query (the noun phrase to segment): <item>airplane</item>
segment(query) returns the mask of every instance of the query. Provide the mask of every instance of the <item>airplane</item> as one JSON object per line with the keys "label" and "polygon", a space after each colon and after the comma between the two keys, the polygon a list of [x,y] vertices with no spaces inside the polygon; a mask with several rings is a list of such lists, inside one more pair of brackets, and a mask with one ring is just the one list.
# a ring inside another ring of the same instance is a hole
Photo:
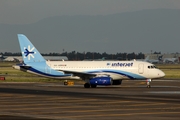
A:
{"label": "airplane", "polygon": [[176,58],[164,58],[163,61],[163,63],[174,63],[178,62],[178,59]]}
{"label": "airplane", "polygon": [[132,60],[141,61],[145,61],[150,63],[155,64],[159,63],[161,59],[161,56],[158,57],[158,61],[157,59],[148,59],[150,58],[149,54],[148,57],[147,55],[145,59],[134,59]]}
{"label": "airplane", "polygon": [[22,61],[22,56],[5,56],[1,54],[0,57],[0,61]]}
{"label": "airplane", "polygon": [[149,59],[149,55],[148,55],[145,60],[146,61],[153,64],[157,64],[160,63],[161,59],[162,61],[162,56],[159,56],[158,59]]}
{"label": "airplane", "polygon": [[98,84],[99,85],[105,85],[103,86],[112,85],[121,85],[123,79],[124,80],[142,80],[147,82],[147,87],[150,88],[150,83],[152,79],[156,79],[161,78],[165,76],[165,73],[159,69],[154,65],[150,63],[142,61],[46,61],[43,57],[35,47],[29,40],[26,36],[22,34],[17,34],[18,38],[22,55],[24,62],[19,64],[13,65],[13,68],[26,72],[27,72],[45,77],[63,80],[83,80],[85,81],[84,88],[96,88]]}

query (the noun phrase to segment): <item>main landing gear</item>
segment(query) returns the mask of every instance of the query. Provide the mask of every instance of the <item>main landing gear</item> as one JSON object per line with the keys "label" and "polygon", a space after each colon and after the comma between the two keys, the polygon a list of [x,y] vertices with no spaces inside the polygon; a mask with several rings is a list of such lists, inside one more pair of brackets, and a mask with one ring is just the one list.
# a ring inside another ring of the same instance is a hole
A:
{"label": "main landing gear", "polygon": [[84,88],[91,88],[89,87],[93,88],[96,88],[97,86],[97,85],[86,83],[84,84]]}
{"label": "main landing gear", "polygon": [[147,88],[151,88],[150,81],[151,83],[151,79],[147,79],[146,83],[147,81]]}

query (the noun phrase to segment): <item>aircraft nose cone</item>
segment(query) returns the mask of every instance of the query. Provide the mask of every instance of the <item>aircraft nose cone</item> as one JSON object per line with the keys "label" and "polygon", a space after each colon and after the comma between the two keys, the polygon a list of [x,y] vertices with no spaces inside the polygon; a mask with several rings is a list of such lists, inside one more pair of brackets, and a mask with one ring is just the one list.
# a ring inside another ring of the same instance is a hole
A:
{"label": "aircraft nose cone", "polygon": [[163,77],[165,76],[165,73],[162,71],[161,70],[160,76]]}
{"label": "aircraft nose cone", "polygon": [[15,69],[20,69],[20,67],[16,65],[11,66]]}
{"label": "aircraft nose cone", "polygon": [[15,65],[13,65],[12,66],[15,70]]}

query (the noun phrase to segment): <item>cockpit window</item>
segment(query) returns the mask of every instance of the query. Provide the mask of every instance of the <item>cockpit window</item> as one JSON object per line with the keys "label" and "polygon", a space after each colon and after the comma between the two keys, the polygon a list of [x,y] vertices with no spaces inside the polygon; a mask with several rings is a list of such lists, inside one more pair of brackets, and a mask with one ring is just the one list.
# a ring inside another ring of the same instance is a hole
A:
{"label": "cockpit window", "polygon": [[147,67],[150,69],[154,69],[155,68],[156,70],[157,67],[153,65]]}
{"label": "cockpit window", "polygon": [[154,68],[157,68],[155,65]]}

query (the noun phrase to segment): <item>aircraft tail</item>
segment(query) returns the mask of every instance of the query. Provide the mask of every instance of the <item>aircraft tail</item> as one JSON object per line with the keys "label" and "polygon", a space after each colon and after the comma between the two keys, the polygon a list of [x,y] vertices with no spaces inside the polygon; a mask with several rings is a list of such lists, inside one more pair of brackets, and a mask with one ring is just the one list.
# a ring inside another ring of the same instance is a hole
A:
{"label": "aircraft tail", "polygon": [[42,62],[46,61],[36,48],[34,46],[25,35],[21,34],[18,34],[18,38],[20,46],[21,52],[22,52],[22,56],[24,61],[24,63],[35,62]]}
{"label": "aircraft tail", "polygon": [[148,61],[149,59],[149,54],[144,60],[144,61]]}

